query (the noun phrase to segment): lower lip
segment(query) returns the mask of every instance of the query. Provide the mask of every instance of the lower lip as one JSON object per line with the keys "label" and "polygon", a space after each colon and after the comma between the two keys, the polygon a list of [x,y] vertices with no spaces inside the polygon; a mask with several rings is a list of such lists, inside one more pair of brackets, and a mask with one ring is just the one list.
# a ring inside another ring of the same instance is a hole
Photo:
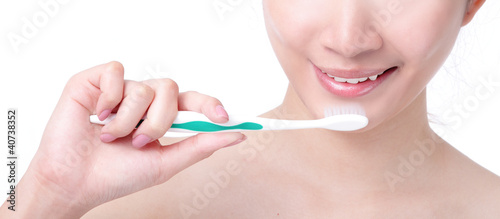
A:
{"label": "lower lip", "polygon": [[317,76],[321,84],[325,89],[334,94],[338,96],[349,98],[359,97],[367,94],[374,90],[377,86],[384,82],[391,74],[395,72],[399,68],[393,68],[381,75],[379,75],[377,79],[373,81],[369,79],[367,81],[356,84],[345,83],[336,81],[332,78],[328,76],[324,73],[317,67],[313,65]]}

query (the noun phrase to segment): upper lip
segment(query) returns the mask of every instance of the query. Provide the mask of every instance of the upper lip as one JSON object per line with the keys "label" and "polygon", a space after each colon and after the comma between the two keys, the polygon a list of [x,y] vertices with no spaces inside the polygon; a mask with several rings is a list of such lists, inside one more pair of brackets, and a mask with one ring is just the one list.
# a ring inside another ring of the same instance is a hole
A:
{"label": "upper lip", "polygon": [[380,74],[391,68],[363,68],[365,69],[359,68],[352,68],[348,69],[332,68],[316,66],[319,70],[332,76],[337,77],[349,79],[364,78]]}

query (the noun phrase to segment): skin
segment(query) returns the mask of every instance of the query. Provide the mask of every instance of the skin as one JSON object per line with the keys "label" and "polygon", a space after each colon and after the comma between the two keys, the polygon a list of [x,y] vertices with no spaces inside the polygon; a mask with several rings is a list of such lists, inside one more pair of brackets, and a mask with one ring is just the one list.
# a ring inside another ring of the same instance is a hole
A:
{"label": "skin", "polygon": [[[324,108],[332,105],[358,103],[364,108],[371,123],[366,128],[353,132],[336,132],[323,129],[202,135],[184,140],[162,139],[161,144],[171,145],[163,148],[157,140],[168,128],[177,110],[191,110],[203,113],[216,122],[227,121],[227,114],[219,108],[220,102],[214,98],[192,92],[178,94],[177,84],[169,80],[138,82],[123,81],[123,68],[115,62],[89,69],[75,76],[68,84],[48,126],[38,152],[19,186],[20,199],[29,200],[27,205],[19,205],[18,217],[27,216],[31,212],[51,214],[55,217],[82,216],[89,218],[134,218],[143,217],[180,218],[268,218],[272,217],[307,218],[494,218],[500,215],[497,205],[500,201],[500,178],[476,164],[440,138],[430,129],[427,118],[425,86],[440,67],[451,50],[460,28],[469,22],[484,2],[479,0],[458,4],[456,0],[430,1],[400,1],[400,11],[392,14],[390,21],[369,34],[360,31],[373,19],[370,12],[386,9],[389,1],[345,1],[263,0],[263,6],[268,34],[276,54],[291,83],[281,106],[261,116],[284,119],[309,119],[322,118]],[[338,97],[323,89],[311,71],[311,63],[340,69],[385,68],[396,66],[400,69],[369,94],[354,98]],[[73,152],[68,146],[84,141],[90,136],[90,156],[84,156],[68,174],[60,174],[49,167],[65,162],[64,155]],[[122,113],[115,124],[99,127],[86,123],[90,114],[99,114],[115,108]],[[133,132],[133,127],[146,111],[150,120]],[[133,138],[142,134],[152,140],[145,146]],[[55,126],[69,127],[63,133],[55,133]],[[85,96],[73,90],[88,91]],[[76,137],[61,139],[60,135]],[[143,105],[152,105],[148,110]]]}

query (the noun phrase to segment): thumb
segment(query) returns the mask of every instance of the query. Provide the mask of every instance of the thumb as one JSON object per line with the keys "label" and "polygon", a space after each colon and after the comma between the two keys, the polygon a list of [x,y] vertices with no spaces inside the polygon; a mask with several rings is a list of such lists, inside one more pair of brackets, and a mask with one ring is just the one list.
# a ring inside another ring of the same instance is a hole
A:
{"label": "thumb", "polygon": [[[232,146],[240,143],[246,140],[246,136],[241,133],[202,133],[174,144],[162,147],[162,167],[164,170],[162,175],[169,178],[186,168],[212,155],[216,151],[222,148]],[[162,181],[168,180],[166,179]]]}

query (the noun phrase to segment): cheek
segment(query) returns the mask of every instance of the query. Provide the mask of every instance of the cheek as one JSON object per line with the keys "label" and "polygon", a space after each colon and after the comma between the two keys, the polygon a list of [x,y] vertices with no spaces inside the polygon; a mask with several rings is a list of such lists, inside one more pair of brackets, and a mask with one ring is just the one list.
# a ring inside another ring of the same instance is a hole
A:
{"label": "cheek", "polygon": [[314,5],[307,1],[301,0],[270,0],[268,1],[264,0],[264,13],[268,35],[276,55],[291,85],[302,95],[315,96],[309,95],[308,88],[317,86],[311,78],[309,74],[303,74],[310,71],[307,57],[308,51],[315,42],[315,38],[318,31],[317,19],[319,15],[315,13]]}
{"label": "cheek", "polygon": [[454,44],[461,25],[463,16],[461,13],[464,10],[462,4],[456,4],[456,0],[450,1],[451,0],[429,1],[425,0],[427,4],[417,3],[407,3],[402,13],[395,18],[393,24],[389,28],[390,33],[386,34],[387,36],[386,42],[390,43],[405,61],[408,65],[427,63],[422,66],[430,66],[430,62],[434,62],[438,65],[443,62],[449,54]]}
{"label": "cheek", "polygon": [[[449,0],[442,0],[443,2],[433,2],[425,0],[417,4],[411,4],[405,5],[404,9],[381,34],[383,35],[385,46],[389,47],[388,51],[392,53],[389,58],[399,57],[402,67],[394,83],[390,84],[386,93],[390,93],[392,95],[381,95],[379,100],[368,103],[375,112],[387,112],[387,109],[395,109],[395,113],[401,111],[415,100],[442,65],[451,51],[461,26],[462,18],[460,6],[453,5],[454,1],[448,4],[442,3]],[[386,103],[383,108],[379,103],[381,102]],[[375,118],[381,118],[377,114]]]}
{"label": "cheek", "polygon": [[314,2],[310,2],[301,0],[290,0],[286,1],[280,0],[270,0],[268,1],[264,1],[264,11],[269,35],[275,38],[276,41],[289,49],[299,52],[303,52],[305,48],[308,48],[308,45],[313,42],[318,29],[317,21],[321,19],[319,13],[315,13],[317,9]]}

